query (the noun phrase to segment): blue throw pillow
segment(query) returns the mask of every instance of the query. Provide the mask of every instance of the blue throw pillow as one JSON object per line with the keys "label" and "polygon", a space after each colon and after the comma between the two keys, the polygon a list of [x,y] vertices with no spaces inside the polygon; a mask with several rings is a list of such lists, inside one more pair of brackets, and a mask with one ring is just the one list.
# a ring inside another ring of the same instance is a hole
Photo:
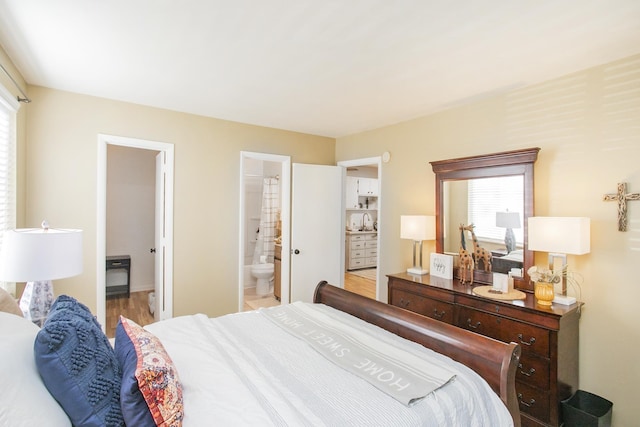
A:
{"label": "blue throw pillow", "polygon": [[36,338],[34,345],[36,365],[45,385],[67,414],[75,427],[107,427],[124,426],[119,400],[121,381],[121,371],[114,351],[98,323],[87,307],[71,297],[62,294],[53,304],[48,317]]}

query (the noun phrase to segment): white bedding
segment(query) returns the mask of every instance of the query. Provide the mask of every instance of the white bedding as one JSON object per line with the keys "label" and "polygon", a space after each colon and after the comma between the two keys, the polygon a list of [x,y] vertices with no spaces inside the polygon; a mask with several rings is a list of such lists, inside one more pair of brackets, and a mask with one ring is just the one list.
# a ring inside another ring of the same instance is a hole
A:
{"label": "white bedding", "polygon": [[338,425],[363,426],[512,426],[512,421],[507,409],[483,379],[461,364],[344,313],[322,305],[314,305],[324,313],[399,348],[417,355],[434,357],[441,364],[454,372],[455,378],[410,408],[375,388],[368,382],[340,368],[315,351],[309,344],[293,336],[269,320],[259,311],[234,314],[212,319],[202,315],[179,317],[145,327],[160,339],[176,365],[183,387],[185,415],[183,426],[224,425],[249,425],[334,426]]}

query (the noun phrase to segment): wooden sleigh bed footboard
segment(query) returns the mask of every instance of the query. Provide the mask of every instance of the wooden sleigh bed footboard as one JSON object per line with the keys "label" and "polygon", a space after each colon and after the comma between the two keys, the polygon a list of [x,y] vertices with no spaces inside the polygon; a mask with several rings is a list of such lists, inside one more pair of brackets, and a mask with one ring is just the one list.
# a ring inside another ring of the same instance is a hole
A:
{"label": "wooden sleigh bed footboard", "polygon": [[315,289],[314,302],[324,304],[357,317],[369,323],[374,324],[395,334],[445,355],[467,366],[483,377],[505,404],[510,412],[516,427],[520,427],[520,413],[515,388],[515,375],[521,352],[520,346],[515,343],[504,343],[412,312],[359,295],[331,285],[322,280]]}

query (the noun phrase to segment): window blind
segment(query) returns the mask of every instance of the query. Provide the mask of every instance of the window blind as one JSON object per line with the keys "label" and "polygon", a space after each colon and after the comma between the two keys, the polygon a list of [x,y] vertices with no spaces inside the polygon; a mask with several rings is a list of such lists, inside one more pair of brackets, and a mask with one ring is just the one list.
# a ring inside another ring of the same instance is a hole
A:
{"label": "window blind", "polygon": [[[475,225],[474,231],[478,239],[487,241],[504,242],[506,229],[496,226],[496,211],[518,212],[520,216],[520,224],[523,224],[523,194],[524,183],[522,175],[512,176],[484,178],[468,180],[468,220]],[[523,245],[523,227],[517,229],[513,229],[517,245]]]}
{"label": "window blind", "polygon": [[[2,247],[3,241],[4,231],[15,228],[16,222],[16,113],[19,105],[12,95],[0,84],[0,248]],[[13,294],[15,293],[15,284],[10,284],[0,283],[1,286]]]}

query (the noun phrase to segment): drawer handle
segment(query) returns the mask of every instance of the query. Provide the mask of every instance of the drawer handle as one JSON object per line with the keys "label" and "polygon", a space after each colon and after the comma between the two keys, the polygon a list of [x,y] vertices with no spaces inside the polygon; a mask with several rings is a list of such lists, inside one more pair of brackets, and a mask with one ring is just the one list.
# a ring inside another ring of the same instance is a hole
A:
{"label": "drawer handle", "polygon": [[444,317],[445,313],[445,311],[438,312],[436,308],[434,308],[433,313],[434,317],[438,319],[442,319]]}
{"label": "drawer handle", "polygon": [[111,265],[114,266],[118,266],[122,265],[122,262],[112,262]]}
{"label": "drawer handle", "polygon": [[402,308],[407,308],[409,306],[410,302],[410,300],[405,301],[405,300],[401,298],[399,302],[399,306]]}
{"label": "drawer handle", "polygon": [[530,402],[526,402],[522,400],[523,397],[521,393],[518,393],[517,395],[520,404],[530,408],[530,407],[534,406],[536,402],[533,398],[528,401]]}
{"label": "drawer handle", "polygon": [[524,341],[523,335],[522,334],[518,334],[518,338],[521,344],[529,346],[533,345],[536,341],[535,337],[531,337],[529,341]]}
{"label": "drawer handle", "polygon": [[527,377],[531,377],[536,372],[535,368],[530,368],[528,372],[523,370],[523,368],[522,364],[520,364],[518,365],[521,374],[527,376]]}
{"label": "drawer handle", "polygon": [[474,324],[472,324],[472,322],[470,318],[469,317],[467,321],[468,327],[469,327],[473,329],[477,329],[481,326],[481,322],[479,321]]}

